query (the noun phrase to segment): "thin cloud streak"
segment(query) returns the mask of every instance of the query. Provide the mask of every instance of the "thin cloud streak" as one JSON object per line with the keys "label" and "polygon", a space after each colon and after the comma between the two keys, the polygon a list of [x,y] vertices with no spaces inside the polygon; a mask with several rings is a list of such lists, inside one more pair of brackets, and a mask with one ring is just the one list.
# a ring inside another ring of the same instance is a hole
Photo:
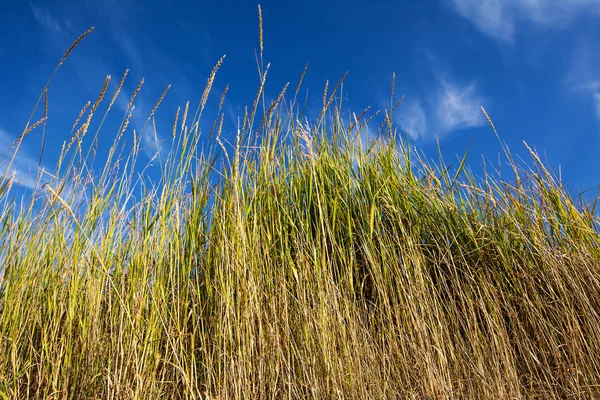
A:
{"label": "thin cloud streak", "polygon": [[450,0],[450,4],[460,15],[469,20],[481,31],[498,40],[509,42],[513,41],[516,28],[519,23],[528,23],[549,28],[561,28],[572,22],[576,18],[584,14],[600,15],[600,0]]}
{"label": "thin cloud streak", "polygon": [[595,105],[596,116],[600,119],[600,91],[593,93],[593,97]]}
{"label": "thin cloud streak", "polygon": [[8,172],[7,169],[12,157],[14,149],[10,150],[16,139],[16,135],[11,135],[0,126],[0,146],[3,150],[0,154],[0,177],[7,176],[7,179],[14,174],[14,185],[18,185],[30,189],[34,189],[39,186],[37,178],[38,174],[38,163],[33,156],[29,154],[25,146],[22,144]]}
{"label": "thin cloud streak", "polygon": [[54,31],[58,33],[64,33],[65,29],[70,30],[70,22],[66,19],[62,25],[48,10],[47,10],[30,3],[30,8],[34,17],[43,28]]}
{"label": "thin cloud streak", "polygon": [[486,97],[481,94],[476,83],[462,84],[448,77],[448,74],[443,74],[444,78],[440,78],[441,74],[436,74],[435,83],[429,90],[429,95],[425,102],[418,98],[411,99],[408,95],[394,115],[394,120],[399,126],[402,132],[407,134],[412,140],[426,141],[431,139],[435,136],[443,137],[455,131],[485,126],[486,121],[479,108],[487,102]]}
{"label": "thin cloud streak", "polygon": [[449,132],[460,129],[464,129],[483,126],[485,124],[485,120],[480,110],[483,100],[482,96],[478,93],[476,84],[472,83],[468,85],[461,86],[453,82],[444,81],[441,85],[436,105],[436,118],[439,129],[443,132]]}
{"label": "thin cloud streak", "polygon": [[596,67],[600,61],[600,57],[596,56],[595,44],[582,40],[573,50],[571,58],[571,66],[565,77],[564,84],[567,91],[572,92],[582,97],[587,101],[592,103],[594,112],[597,118],[600,119],[600,73]]}
{"label": "thin cloud streak", "polygon": [[401,129],[404,133],[408,134],[411,139],[415,140],[423,138],[427,131],[427,119],[425,111],[420,101],[412,101],[408,98],[400,107],[397,113],[396,119]]}

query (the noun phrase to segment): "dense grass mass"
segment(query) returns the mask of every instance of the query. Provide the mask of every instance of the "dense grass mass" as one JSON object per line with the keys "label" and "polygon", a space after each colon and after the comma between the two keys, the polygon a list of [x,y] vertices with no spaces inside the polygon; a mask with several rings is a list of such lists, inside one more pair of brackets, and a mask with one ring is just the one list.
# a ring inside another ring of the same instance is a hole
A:
{"label": "dense grass mass", "polygon": [[[186,106],[175,120],[169,153],[153,160],[162,178],[152,186],[136,172],[142,133],[127,129],[127,113],[103,169],[93,174],[95,137],[85,136],[101,105],[113,106],[104,87],[98,101],[81,114],[50,183],[33,191],[30,203],[16,203],[8,176],[0,190],[2,205],[0,240],[0,398],[141,399],[164,398],[476,398],[600,398],[600,239],[596,211],[577,204],[533,151],[531,165],[518,165],[505,147],[511,180],[492,172],[476,179],[461,160],[453,167],[420,157],[397,138],[388,117],[383,117],[378,140],[364,142],[369,114],[345,119],[335,106],[335,90],[325,95],[322,115],[311,123],[301,123],[295,101],[282,93],[274,104],[263,104],[265,69],[257,98],[244,116],[235,142],[230,145],[220,137],[223,114],[220,110],[210,132],[198,129],[217,67],[195,113]],[[199,149],[201,134],[216,144],[206,152]]]}

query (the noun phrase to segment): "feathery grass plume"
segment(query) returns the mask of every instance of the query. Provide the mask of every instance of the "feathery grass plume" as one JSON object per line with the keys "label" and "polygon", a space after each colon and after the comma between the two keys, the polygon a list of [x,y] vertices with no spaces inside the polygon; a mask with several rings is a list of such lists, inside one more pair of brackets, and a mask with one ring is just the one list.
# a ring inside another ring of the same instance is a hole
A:
{"label": "feathery grass plume", "polygon": [[17,146],[21,143],[25,136],[26,136],[30,133],[35,129],[46,121],[46,117],[42,117],[41,119],[36,122],[32,125],[26,128],[13,143],[10,148],[13,148]]}
{"label": "feathery grass plume", "polygon": [[497,139],[501,145],[505,154],[507,158],[511,159],[510,154],[508,150],[503,143],[496,129],[494,124],[483,106],[480,106],[481,109],[486,119],[492,128],[493,131]]}
{"label": "feathery grass plume", "polygon": [[521,184],[521,178],[519,174],[519,169],[506,143],[502,141],[492,121],[484,107],[480,106],[481,109],[486,119],[492,128],[497,139],[509,163],[514,174],[515,174],[517,187],[519,188]]}
{"label": "feathery grass plume", "polygon": [[243,118],[242,127],[241,131],[244,132],[248,122],[248,111],[247,106],[244,106],[244,111]]}
{"label": "feathery grass plume", "polygon": [[16,173],[16,171],[13,171],[13,172],[7,181],[3,183],[2,187],[0,187],[0,199],[2,199],[5,195],[9,193],[12,187]]}
{"label": "feathery grass plume", "polygon": [[137,133],[135,127],[133,130],[133,148],[134,153],[137,153],[139,150],[139,143],[137,139]]}
{"label": "feathery grass plume", "polygon": [[536,166],[540,168],[543,171],[545,179],[549,181],[551,183],[555,185],[556,185],[556,182],[554,182],[554,178],[553,176],[546,168],[539,157],[539,155],[533,150],[530,147],[524,140],[523,142],[524,146],[525,146],[534,160],[536,164]]}
{"label": "feathery grass plume", "polygon": [[332,104],[334,97],[333,97],[340,87],[346,78],[348,73],[347,71],[346,71],[337,83],[332,92],[329,99],[328,104]]}
{"label": "feathery grass plume", "polygon": [[44,99],[44,105],[43,116],[47,118],[48,114],[48,92],[47,88],[45,88],[43,93]]}
{"label": "feathery grass plume", "polygon": [[[68,153],[71,148],[73,144],[77,143],[79,147],[88,129],[95,111],[99,105],[105,94],[107,86],[111,79],[109,74],[106,78],[102,87],[99,95],[90,109],[86,120],[76,132],[72,136],[70,141],[61,157],[61,160]],[[72,127],[74,129],[85,112],[91,103],[88,101],[84,107],[81,111],[78,117]]]}
{"label": "feathery grass plume", "polygon": [[154,115],[156,111],[164,99],[171,86],[172,85],[168,85],[166,89],[163,92],[157,102],[154,106],[148,118],[149,121]]}
{"label": "feathery grass plume", "polygon": [[394,103],[393,107],[392,107],[390,115],[392,115],[395,111],[402,103],[404,99],[404,96],[401,97],[401,98]]}
{"label": "feathery grass plume", "polygon": [[63,163],[66,149],[66,145],[67,145],[66,141],[63,141],[57,164],[57,171],[60,171]]}
{"label": "feathery grass plume", "polygon": [[189,106],[189,101],[187,101],[184,110],[183,119],[182,117],[181,132],[182,130],[182,133],[185,128],[188,114]]}
{"label": "feathery grass plume", "polygon": [[129,107],[129,112],[126,117],[122,125],[119,135],[120,136],[125,132],[128,126],[130,120],[135,108],[135,105],[130,108]]}
{"label": "feathery grass plume", "polygon": [[71,53],[79,44],[83,39],[95,29],[94,27],[90,27],[90,28],[79,36],[71,45],[64,54],[60,61],[59,62],[59,66],[63,64]]}
{"label": "feathery grass plume", "polygon": [[372,106],[367,106],[361,113],[358,117],[357,119],[356,114],[353,114],[354,118],[352,122],[348,128],[347,132],[350,133],[358,123],[358,122],[362,120],[368,111],[371,107]]}
{"label": "feathery grass plume", "polygon": [[45,137],[47,125],[48,113],[48,92],[47,88],[45,88],[43,94],[44,98],[43,99],[44,104],[43,115],[44,121],[42,131],[42,135],[40,147],[40,152],[38,164],[38,167],[41,167],[45,145]]}
{"label": "feathery grass plume", "polygon": [[259,26],[259,44],[260,52],[262,55],[263,51],[263,27],[262,12],[260,4],[258,6]]}
{"label": "feathery grass plume", "polygon": [[89,113],[86,121],[83,125],[85,127],[82,132],[80,137],[78,137],[78,144],[81,145],[83,138],[87,132],[87,128],[89,127],[92,118],[99,105],[105,96],[108,85],[111,79],[111,75],[107,75],[104,82],[99,95],[92,106]]}
{"label": "feathery grass plume", "polygon": [[329,82],[330,81],[326,80],[323,95],[323,99],[322,101],[323,107],[324,110],[327,104],[327,102],[328,86]]}
{"label": "feathery grass plume", "polygon": [[304,155],[312,161],[316,159],[313,147],[313,141],[309,131],[310,127],[305,128],[302,123],[298,121],[297,128],[297,133],[304,143],[305,153]]}
{"label": "feathery grass plume", "polygon": [[89,106],[92,104],[90,103],[92,102],[88,101],[81,110],[78,116],[72,126],[71,131],[71,135],[78,124],[84,114]]}
{"label": "feathery grass plume", "polygon": [[367,126],[379,115],[380,111],[381,110],[377,110],[374,114],[360,124],[358,129],[357,134],[360,134],[365,127],[369,127]]}
{"label": "feathery grass plume", "polygon": [[[208,137],[211,138],[212,138],[213,133],[216,127],[217,123],[219,119],[214,119],[212,123],[209,132]],[[223,115],[222,113],[221,115]]]}
{"label": "feathery grass plume", "polygon": [[266,77],[271,64],[267,64],[267,67],[262,75],[260,85],[254,99],[252,110],[248,116],[248,124],[244,126],[246,126],[248,130],[251,130],[253,125],[254,120],[258,106],[260,98],[264,91],[264,86],[266,81]]}
{"label": "feathery grass plume", "polygon": [[232,165],[226,148],[225,148],[224,144],[221,139],[221,132],[223,120],[223,114],[222,114],[220,119],[219,126],[218,131],[217,129],[216,140],[217,142],[221,148],[230,167]]}
{"label": "feathery grass plume", "polygon": [[132,106],[134,101],[137,96],[138,93],[141,89],[144,83],[145,79],[146,78],[142,78],[141,80],[134,91],[127,105],[126,110],[129,110]]}
{"label": "feathery grass plume", "polygon": [[[23,137],[29,132],[25,133],[29,128],[28,127],[32,120],[37,110],[39,105],[46,93],[46,90],[62,64],[67,58],[69,55],[85,37],[92,31],[93,31],[94,27],[91,27],[78,38],[67,50],[64,54],[59,63],[54,70],[43,88],[41,93],[36,102],[26,123],[26,127],[24,131],[20,137]],[[6,179],[6,175],[10,169],[17,155],[20,148],[21,143],[18,139],[11,158],[8,164],[2,177],[2,181]]]}
{"label": "feathery grass plume", "polygon": [[88,128],[88,123],[86,120],[86,122],[81,125],[81,126],[75,133],[72,137],[65,151],[67,154],[74,143],[80,143],[80,138],[83,134]]}
{"label": "feathery grass plume", "polygon": [[[88,158],[91,152],[93,155],[93,160],[95,157],[97,148],[99,141],[98,135],[105,121],[121,90],[129,71],[130,70],[126,69],[120,80],[108,106],[105,111],[103,116],[99,123],[94,136],[92,140],[93,145],[88,152],[86,159]],[[117,143],[121,141],[121,135],[118,135],[114,141],[113,148],[117,147]],[[106,162],[107,165],[110,164],[110,160],[112,156],[114,150],[110,149],[110,154]]]}
{"label": "feathery grass plume", "polygon": [[88,122],[92,115],[93,115],[106,94],[106,90],[111,79],[111,75],[107,75],[104,82],[99,95],[95,101],[93,105],[90,113],[88,117]]}
{"label": "feathery grass plume", "polygon": [[158,139],[158,134],[156,128],[155,119],[153,118],[151,119],[153,134],[155,141],[156,149],[159,160],[159,163],[162,169],[161,154],[160,156],[161,150],[160,143]]}
{"label": "feathery grass plume", "polygon": [[60,67],[72,52],[88,34],[89,34],[95,29],[93,26],[79,36],[69,47],[65,52],[59,62],[55,69],[51,75],[43,89],[41,94],[33,109],[29,119],[28,124],[30,122],[40,102],[42,97],[46,91],[50,83]]}
{"label": "feathery grass plume", "polygon": [[294,97],[294,101],[292,102],[295,102],[296,97],[299,92],[303,82],[309,63],[307,62],[304,67],[297,85],[295,91]]}
{"label": "feathery grass plume", "polygon": [[175,139],[177,131],[177,127],[179,119],[180,106],[179,108],[178,106],[176,113],[173,125],[172,132],[172,139]]}
{"label": "feathery grass plume", "polygon": [[211,72],[207,80],[207,84],[206,85],[202,96],[201,101],[192,121],[192,126],[196,123],[200,117],[205,107],[209,95],[213,85],[216,74],[221,66],[226,56],[227,55],[223,55],[219,60]]}
{"label": "feathery grass plume", "polygon": [[[263,27],[262,10],[259,3],[258,6],[259,28],[259,54],[256,54],[256,50],[254,51],[255,55],[257,69],[258,71],[259,79],[262,79],[265,74],[264,62],[263,55]],[[261,96],[263,109],[264,111],[266,109],[264,91]]]}
{"label": "feathery grass plume", "polygon": [[279,104],[283,98],[287,89],[289,85],[289,81],[284,87],[277,98],[266,111],[262,119],[256,132],[260,132],[265,122],[269,116],[273,111]]}
{"label": "feathery grass plume", "polygon": [[390,108],[392,108],[392,105],[394,101],[395,84],[396,74],[392,72],[391,92],[390,97]]}
{"label": "feathery grass plume", "polygon": [[487,112],[483,106],[480,106],[481,109],[488,122],[492,128],[495,134],[498,136],[498,134],[494,125],[492,121]]}
{"label": "feathery grass plume", "polygon": [[221,114],[220,122],[219,123],[219,127],[217,133],[217,137],[219,137],[221,136],[223,124],[224,116],[225,115]]}
{"label": "feathery grass plume", "polygon": [[218,109],[217,114],[219,114],[222,109],[225,99],[227,93],[229,88],[229,85],[226,85],[225,89],[224,89],[220,100]]}
{"label": "feathery grass plume", "polygon": [[[383,134],[387,133],[391,135],[393,132],[393,127],[391,114],[389,113],[387,109],[384,110],[385,116],[385,117],[381,127],[380,130]],[[385,126],[386,130],[381,129]]]}
{"label": "feathery grass plume", "polygon": [[[393,136],[393,115],[395,111],[401,104],[405,96],[402,97],[394,103],[395,78],[396,76],[394,72],[392,75],[391,91],[390,100],[390,108],[389,112],[385,109],[385,117],[379,129],[382,133],[386,133]],[[386,130],[384,132],[384,126]]]}
{"label": "feathery grass plume", "polygon": [[123,85],[129,72],[129,69],[126,69],[119,83],[111,100],[109,104],[107,112],[111,109],[121,91]]}
{"label": "feathery grass plume", "polygon": [[96,135],[93,139],[91,148],[92,156],[93,157],[91,162],[89,163],[93,164],[93,159],[95,159],[95,155],[96,156],[99,143],[98,137]]}
{"label": "feathery grass plume", "polygon": [[394,111],[401,105],[403,100],[404,100],[404,96],[403,96],[394,103],[391,107],[389,114],[387,110],[385,110],[385,117],[379,129],[383,131],[384,126],[387,130],[387,133],[391,135],[393,134],[393,129],[392,122],[393,124],[392,118],[393,120]]}
{"label": "feathery grass plume", "polygon": [[334,99],[334,97],[337,91],[340,87],[347,76],[348,72],[345,72],[342,77],[337,83],[328,99],[327,98],[327,90],[328,82],[326,82],[326,83],[323,100],[323,108],[317,120],[321,122],[324,117],[327,110],[328,110],[332,103]]}

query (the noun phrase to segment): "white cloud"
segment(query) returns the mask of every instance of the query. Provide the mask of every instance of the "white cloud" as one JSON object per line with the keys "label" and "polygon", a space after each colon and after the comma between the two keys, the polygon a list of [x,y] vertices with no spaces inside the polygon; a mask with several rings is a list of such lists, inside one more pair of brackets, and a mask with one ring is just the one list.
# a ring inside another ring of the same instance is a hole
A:
{"label": "white cloud", "polygon": [[571,66],[565,77],[564,83],[566,90],[580,96],[587,101],[592,103],[597,118],[600,119],[600,72],[597,68],[600,58],[597,54],[595,43],[582,40],[574,48],[571,57]]}
{"label": "white cloud", "polygon": [[577,90],[586,91],[600,91],[600,81],[588,81],[590,82],[581,83],[572,85],[570,89],[572,90],[579,91]]}
{"label": "white cloud", "polygon": [[[0,158],[0,185],[3,185],[2,178],[6,176],[6,181],[14,177],[12,188],[18,187],[33,190],[38,190],[42,188],[44,184],[49,183],[53,188],[57,188],[59,181],[56,176],[51,173],[52,169],[47,168],[44,164],[39,165],[39,158],[31,153],[25,144],[22,142],[9,170],[7,171],[15,150],[10,148],[18,137],[9,133],[0,126]],[[85,196],[84,192],[75,192],[70,183],[63,188],[61,196],[65,199],[69,199],[75,196]]]}
{"label": "white cloud", "polygon": [[473,22],[478,29],[499,40],[509,41],[513,40],[516,25],[520,22],[527,22],[546,27],[555,28],[563,27],[577,17],[584,14],[593,14],[600,15],[600,0],[448,0],[459,14]]}
{"label": "white cloud", "polygon": [[38,168],[38,162],[28,153],[26,148],[22,144],[15,158],[10,171],[6,173],[7,167],[11,160],[14,149],[11,151],[11,147],[16,140],[16,136],[10,134],[0,127],[0,148],[3,149],[0,153],[0,178],[5,176],[10,177],[14,172],[14,180],[15,184],[19,184],[24,187],[32,189],[37,185],[36,179]]}
{"label": "white cloud", "polygon": [[593,96],[595,107],[596,115],[600,120],[600,91],[598,91],[593,94]]}
{"label": "white cloud", "polygon": [[427,120],[425,111],[420,101],[415,101],[413,102],[407,98],[399,107],[396,118],[395,118],[400,126],[402,131],[408,134],[410,138],[414,140],[421,138],[426,134],[427,124]]}
{"label": "white cloud", "polygon": [[399,126],[402,132],[407,133],[412,140],[426,140],[431,138],[435,135],[443,136],[453,131],[484,126],[486,122],[480,108],[485,102],[485,97],[479,93],[476,83],[463,85],[446,77],[442,79],[438,77],[436,84],[425,102],[407,97],[395,112],[394,120]]}
{"label": "white cloud", "polygon": [[60,33],[64,30],[62,25],[52,16],[48,10],[37,7],[30,3],[30,7],[35,18],[44,28]]}
{"label": "white cloud", "polygon": [[478,93],[476,84],[472,83],[463,87],[455,82],[441,81],[440,86],[435,103],[435,112],[437,125],[441,132],[444,133],[459,129],[463,129],[484,126],[485,120],[480,110],[484,98]]}

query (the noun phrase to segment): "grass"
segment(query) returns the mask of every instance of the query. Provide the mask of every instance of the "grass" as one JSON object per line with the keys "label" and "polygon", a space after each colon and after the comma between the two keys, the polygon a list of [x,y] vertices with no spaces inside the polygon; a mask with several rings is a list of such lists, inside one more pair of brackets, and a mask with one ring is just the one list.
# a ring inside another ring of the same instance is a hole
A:
{"label": "grass", "polygon": [[[106,94],[106,84],[97,102],[81,111],[57,167],[57,178],[33,192],[30,203],[16,203],[9,175],[4,177],[0,198],[4,205],[0,223],[0,252],[3,274],[0,283],[0,397],[73,399],[226,398],[474,398],[600,398],[600,239],[595,208],[579,206],[533,151],[530,165],[518,163],[504,146],[513,179],[510,183],[492,171],[477,179],[463,161],[455,168],[420,157],[396,137],[386,110],[379,140],[361,144],[371,112],[347,121],[337,110],[334,93],[325,92],[321,117],[310,125],[300,123],[295,100],[288,101],[284,90],[274,104],[265,104],[263,89],[266,72],[259,59],[260,89],[232,147],[220,137],[223,115],[220,110],[211,128],[212,149],[199,151],[200,123],[218,65],[193,116],[188,103],[174,121],[171,151],[159,160],[161,179],[152,187],[136,177],[141,133],[128,130],[128,110],[102,171],[90,174],[99,128],[86,149],[84,139],[95,115]],[[127,140],[135,141],[128,155],[121,152]],[[38,126],[46,125],[47,111]]]}

